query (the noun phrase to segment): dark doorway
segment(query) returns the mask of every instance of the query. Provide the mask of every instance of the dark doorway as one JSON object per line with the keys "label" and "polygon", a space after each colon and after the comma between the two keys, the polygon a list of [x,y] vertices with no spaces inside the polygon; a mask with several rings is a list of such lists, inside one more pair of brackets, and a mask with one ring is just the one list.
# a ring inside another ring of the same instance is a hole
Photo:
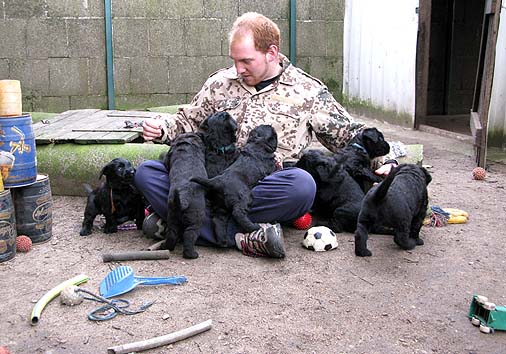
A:
{"label": "dark doorway", "polygon": [[439,0],[430,2],[429,11],[425,12],[427,26],[430,34],[429,41],[426,45],[428,52],[428,76],[425,83],[426,95],[426,102],[417,101],[417,104],[425,104],[425,109],[417,109],[417,125],[422,124],[453,132],[470,136],[469,116],[473,103],[473,97],[478,67],[485,0]]}

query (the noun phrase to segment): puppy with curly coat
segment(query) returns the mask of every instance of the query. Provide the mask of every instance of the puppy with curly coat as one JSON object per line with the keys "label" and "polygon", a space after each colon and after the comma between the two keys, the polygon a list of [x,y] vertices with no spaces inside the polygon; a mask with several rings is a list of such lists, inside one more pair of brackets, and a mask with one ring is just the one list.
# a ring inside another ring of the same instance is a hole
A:
{"label": "puppy with curly coat", "polygon": [[105,180],[94,190],[88,184],[83,185],[88,193],[87,201],[84,214],[84,218],[80,232],[81,236],[91,235],[93,223],[97,215],[104,215],[106,222],[103,229],[104,233],[113,233],[117,232],[119,224],[129,220],[135,220],[136,225],[138,230],[141,230],[144,219],[144,204],[142,196],[133,185],[133,179],[135,174],[135,170],[130,161],[123,158],[115,158],[104,166],[99,177],[105,176]]}
{"label": "puppy with curly coat", "polygon": [[260,229],[259,225],[251,221],[248,215],[253,201],[252,188],[262,179],[277,170],[274,154],[277,148],[277,133],[271,125],[260,125],[251,131],[245,144],[236,160],[221,174],[210,179],[199,177],[194,177],[190,180],[199,183],[209,191],[208,196],[213,206],[213,219],[216,236],[223,247],[227,247],[226,231],[229,214],[235,219],[241,232],[247,233]]}
{"label": "puppy with curly coat", "polygon": [[218,112],[211,115],[202,122],[199,127],[202,132],[202,135],[205,146],[205,152],[206,167],[208,178],[212,178],[220,174],[229,166],[234,162],[240,152],[236,147],[236,141],[237,123],[233,117],[227,112]]}
{"label": "puppy with curly coat", "polygon": [[205,196],[205,189],[200,185],[190,181],[191,177],[208,178],[205,166],[205,148],[200,133],[181,133],[172,142],[164,163],[169,173],[170,188],[168,198],[167,226],[165,232],[166,240],[165,244],[166,248],[172,251],[180,237],[183,241],[183,258],[193,259],[198,257],[195,246],[205,214],[206,203]]}
{"label": "puppy with curly coat", "polygon": [[424,243],[419,234],[428,208],[428,198],[427,185],[431,182],[432,178],[426,169],[413,164],[401,164],[393,169],[383,181],[370,189],[365,196],[358,219],[357,228],[355,232],[355,254],[362,257],[373,255],[367,248],[368,233],[376,228],[383,227],[392,228],[395,242],[399,247],[405,250],[410,250]]}
{"label": "puppy with curly coat", "polygon": [[340,233],[345,231],[350,232],[354,232],[357,225],[357,220],[360,210],[362,201],[364,197],[364,193],[358,184],[349,174],[342,165],[337,164],[332,157],[327,155],[322,150],[306,150],[297,162],[295,166],[308,172],[314,179],[317,187],[315,199],[313,203],[312,209],[315,214],[323,219],[318,220],[320,225],[326,226],[330,228],[335,232]]}
{"label": "puppy with curly coat", "polygon": [[371,167],[371,160],[375,158],[387,155],[390,150],[390,146],[384,138],[383,134],[376,128],[366,128],[360,132],[351,140],[347,146],[333,155],[334,159],[338,164],[343,165],[346,170],[356,181],[364,192],[367,188],[367,183],[377,183],[383,181],[380,177],[374,173]]}

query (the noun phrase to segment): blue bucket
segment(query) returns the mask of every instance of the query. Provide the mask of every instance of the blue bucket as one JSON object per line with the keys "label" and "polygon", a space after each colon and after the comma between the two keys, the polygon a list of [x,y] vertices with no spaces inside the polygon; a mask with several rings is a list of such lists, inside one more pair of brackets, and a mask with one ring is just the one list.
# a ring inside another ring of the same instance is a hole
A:
{"label": "blue bucket", "polygon": [[13,155],[15,159],[12,168],[9,170],[3,166],[0,166],[1,175],[3,179],[4,188],[20,187],[32,184],[36,181],[37,175],[36,149],[31,115],[27,114],[21,116],[9,117],[0,117],[0,150],[6,151]]}

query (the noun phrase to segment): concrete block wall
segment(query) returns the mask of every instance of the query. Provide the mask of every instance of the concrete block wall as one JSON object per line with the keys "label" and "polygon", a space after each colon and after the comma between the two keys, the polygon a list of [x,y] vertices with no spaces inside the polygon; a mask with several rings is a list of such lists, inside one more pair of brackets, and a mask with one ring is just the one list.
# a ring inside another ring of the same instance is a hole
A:
{"label": "concrete block wall", "polygon": [[[228,56],[228,30],[237,16],[248,11],[256,11],[267,15],[278,24],[282,32],[282,53],[289,55],[289,0],[198,0],[168,1],[112,0],[114,71],[115,101],[117,109],[132,109],[186,103],[191,99],[209,75],[220,68],[233,65]],[[70,109],[93,108],[107,109],[107,83],[104,8],[104,0],[0,0],[0,79],[16,79],[21,81],[24,111],[61,112]],[[344,0],[298,0],[297,5],[296,65],[324,81],[337,93],[341,93],[343,40]]]}

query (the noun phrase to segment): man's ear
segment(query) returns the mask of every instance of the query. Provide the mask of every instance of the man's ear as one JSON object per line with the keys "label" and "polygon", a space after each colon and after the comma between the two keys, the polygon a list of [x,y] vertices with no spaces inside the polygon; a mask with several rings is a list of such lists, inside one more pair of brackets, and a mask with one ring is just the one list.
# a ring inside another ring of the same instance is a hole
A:
{"label": "man's ear", "polygon": [[271,44],[273,45],[270,45],[265,55],[268,62],[277,61],[278,59],[279,50],[278,46]]}

